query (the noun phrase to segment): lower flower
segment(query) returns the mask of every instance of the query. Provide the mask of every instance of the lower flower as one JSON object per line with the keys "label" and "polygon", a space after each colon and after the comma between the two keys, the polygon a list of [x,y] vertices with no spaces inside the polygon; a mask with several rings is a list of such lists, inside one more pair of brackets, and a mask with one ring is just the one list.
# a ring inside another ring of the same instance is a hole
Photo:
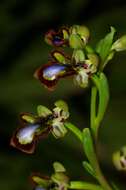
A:
{"label": "lower flower", "polygon": [[45,107],[40,105],[38,106],[37,111],[38,115],[36,116],[33,115],[28,113],[24,113],[20,114],[20,120],[21,126],[17,129],[16,130],[12,136],[10,143],[13,147],[15,147],[24,152],[29,154],[34,152],[36,145],[39,140],[44,138],[48,136],[50,132],[55,136],[53,137],[59,138],[64,137],[67,132],[67,130],[64,126],[64,122],[68,119],[69,115],[68,107],[66,103],[64,101],[60,100],[56,102],[55,101],[55,106],[53,110],[52,111]]}

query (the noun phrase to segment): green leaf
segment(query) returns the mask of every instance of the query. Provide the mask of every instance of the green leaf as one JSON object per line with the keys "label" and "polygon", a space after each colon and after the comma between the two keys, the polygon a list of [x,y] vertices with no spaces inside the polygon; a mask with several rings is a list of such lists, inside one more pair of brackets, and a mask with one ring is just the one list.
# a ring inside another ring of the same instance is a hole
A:
{"label": "green leaf", "polygon": [[66,170],[62,164],[58,162],[54,162],[53,165],[53,169],[54,167],[55,172],[65,172]]}
{"label": "green leaf", "polygon": [[91,126],[93,126],[93,129],[92,129],[95,136],[97,136],[98,129],[103,118],[108,104],[109,98],[109,91],[108,82],[106,77],[104,73],[100,73],[100,75],[93,75],[92,78],[93,81],[98,90],[99,98],[98,107],[98,111],[96,115],[95,122],[95,124]]}
{"label": "green leaf", "polygon": [[99,104],[98,117],[100,118],[97,118],[101,121],[102,120],[108,104],[109,98],[109,91],[108,82],[106,77],[104,73],[101,73],[100,76],[99,81],[100,81],[99,96],[100,100]]}
{"label": "green leaf", "polygon": [[52,114],[51,110],[50,110],[46,107],[42,105],[38,105],[40,106],[37,106],[37,112],[40,117],[46,117]]}
{"label": "green leaf", "polygon": [[82,142],[83,142],[82,135],[82,133],[80,129],[71,123],[67,122],[66,123],[65,121],[64,126],[68,129],[74,134],[75,134],[76,137]]}
{"label": "green leaf", "polygon": [[103,189],[100,185],[94,184],[88,182],[82,181],[71,181],[70,184],[69,189],[78,189],[83,190],[81,189],[86,190],[103,190]]}
{"label": "green leaf", "polygon": [[83,143],[84,151],[91,165],[91,167],[92,167],[94,171],[96,171],[97,165],[97,160],[95,151],[93,142],[91,134],[89,128],[85,128],[83,131]]}
{"label": "green leaf", "polygon": [[111,182],[113,189],[114,190],[120,190],[116,185],[114,182]]}
{"label": "green leaf", "polygon": [[95,178],[97,178],[97,177],[94,170],[90,164],[90,163],[86,161],[82,161],[84,162],[82,163],[84,168],[85,168],[87,172]]}
{"label": "green leaf", "polygon": [[96,51],[100,56],[103,63],[102,63],[103,65],[105,61],[110,52],[113,41],[114,35],[116,31],[114,27],[109,28],[111,29],[110,33],[109,33],[101,40],[100,41],[97,45],[96,47]]}

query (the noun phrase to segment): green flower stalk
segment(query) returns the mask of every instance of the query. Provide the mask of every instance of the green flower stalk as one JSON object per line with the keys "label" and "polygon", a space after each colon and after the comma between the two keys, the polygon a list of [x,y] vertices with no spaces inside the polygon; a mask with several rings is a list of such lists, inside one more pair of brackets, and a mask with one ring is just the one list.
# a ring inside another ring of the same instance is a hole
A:
{"label": "green flower stalk", "polygon": [[[84,89],[90,86],[91,90],[90,119],[90,127],[81,130],[71,123],[67,121],[69,117],[69,110],[67,105],[62,99],[54,103],[55,106],[52,110],[42,105],[37,106],[37,113],[36,115],[25,113],[20,114],[20,119],[21,123],[19,128],[14,133],[11,139],[11,145],[26,153],[33,153],[37,143],[40,138],[47,137],[49,133],[52,133],[55,138],[58,139],[62,138],[66,135],[68,130],[76,136],[82,146],[87,159],[83,161],[83,166],[88,173],[98,182],[94,184],[86,181],[71,181],[69,177],[66,174],[66,170],[61,163],[57,162],[53,163],[54,173],[50,176],[43,176],[39,174],[33,173],[31,179],[33,186],[35,190],[63,190],[72,189],[95,190],[117,190],[118,188],[114,185],[110,184],[101,170],[97,152],[97,146],[99,130],[106,111],[109,99],[109,87],[107,78],[104,72],[104,69],[108,63],[114,56],[116,52],[126,50],[126,35],[124,35],[115,41],[114,40],[115,33],[116,31],[114,27],[110,27],[110,32],[96,44],[95,48],[92,48],[89,43],[90,33],[89,29],[85,26],[74,25],[70,27],[61,27],[58,31],[52,30],[46,33],[45,40],[47,43],[55,48],[51,53],[51,57],[50,62],[39,67],[35,72],[34,77],[38,80],[49,90],[54,90],[59,80],[66,77],[72,76],[75,84]],[[126,171],[126,147],[124,147],[120,150],[113,154],[113,160],[115,167],[119,170]],[[66,47],[70,49],[69,54],[65,52]]]}

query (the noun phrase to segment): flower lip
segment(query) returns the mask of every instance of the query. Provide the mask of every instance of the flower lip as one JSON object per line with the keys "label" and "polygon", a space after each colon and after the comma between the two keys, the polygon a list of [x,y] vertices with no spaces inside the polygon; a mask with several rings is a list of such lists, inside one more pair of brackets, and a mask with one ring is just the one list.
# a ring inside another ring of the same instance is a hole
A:
{"label": "flower lip", "polygon": [[37,135],[35,134],[33,139],[30,143],[24,144],[22,144],[20,143],[18,138],[17,135],[20,131],[21,130],[25,128],[26,128],[26,126],[22,126],[24,127],[16,128],[18,129],[14,132],[10,141],[10,145],[22,151],[23,152],[30,154],[34,153],[36,145],[39,139],[40,140],[42,138],[46,138],[50,132],[51,131],[51,127],[50,126],[48,127],[41,133]]}
{"label": "flower lip", "polygon": [[35,77],[36,78],[42,82],[40,83],[42,83],[50,90],[54,90],[54,88],[60,78],[65,78],[63,77],[74,75],[76,73],[74,69],[73,69],[71,65],[67,64],[62,64],[55,62],[51,62],[49,63],[44,65],[37,70],[34,75]]}

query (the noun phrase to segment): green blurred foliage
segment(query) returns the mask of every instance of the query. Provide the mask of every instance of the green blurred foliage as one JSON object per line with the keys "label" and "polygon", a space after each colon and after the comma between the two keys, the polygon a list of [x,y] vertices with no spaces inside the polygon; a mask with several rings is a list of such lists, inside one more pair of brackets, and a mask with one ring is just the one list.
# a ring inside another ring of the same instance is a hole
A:
{"label": "green blurred foliage", "polygon": [[[36,68],[42,64],[48,63],[48,55],[51,49],[44,41],[44,33],[51,28],[56,28],[63,25],[84,24],[88,26],[91,32],[91,44],[95,44],[99,40],[108,32],[111,25],[117,29],[117,38],[126,33],[125,21],[126,15],[126,2],[122,0],[97,1],[89,0],[66,0],[62,2],[53,0],[35,0],[28,1],[22,0],[4,0],[0,2],[0,62],[1,66],[0,71],[0,85],[1,89],[0,98],[0,113],[1,119],[0,132],[1,136],[0,141],[0,189],[11,190],[30,189],[28,182],[28,176],[33,171],[49,174],[51,171],[52,164],[55,160],[62,162],[67,169],[72,178],[84,179],[89,177],[82,167],[82,162],[85,158],[80,145],[75,138],[70,133],[63,140],[56,140],[50,137],[39,144],[35,154],[31,156],[22,153],[14,149],[9,146],[9,141],[13,131],[18,126],[18,113],[25,111],[34,113],[38,104],[42,104],[49,107],[53,106],[53,102],[61,98],[67,101],[70,108],[71,115],[70,120],[79,127],[82,128],[89,124],[89,109],[90,89],[83,90],[74,86],[71,79],[60,81],[55,91],[51,92],[47,91],[40,83],[33,78],[33,74]],[[125,73],[126,67],[125,61],[126,57],[126,52],[116,55],[113,61],[109,63],[105,71],[109,79],[111,97],[109,106],[104,120],[102,124],[100,132],[99,153],[101,163],[106,174],[123,187],[124,183],[124,174],[116,172],[112,164],[111,159],[112,152],[126,144],[126,130],[125,123],[126,108],[126,77]]]}

